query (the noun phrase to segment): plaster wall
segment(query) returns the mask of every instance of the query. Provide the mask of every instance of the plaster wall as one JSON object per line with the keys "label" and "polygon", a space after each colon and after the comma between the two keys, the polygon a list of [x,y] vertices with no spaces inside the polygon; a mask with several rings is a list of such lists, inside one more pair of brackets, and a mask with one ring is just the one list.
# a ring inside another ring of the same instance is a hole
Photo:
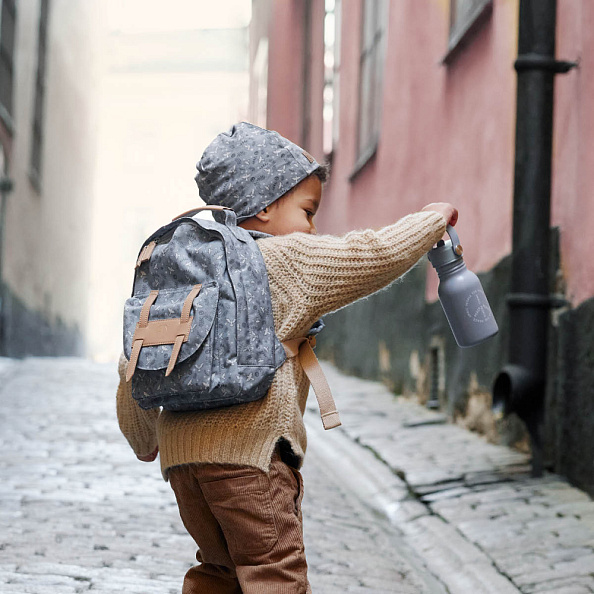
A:
{"label": "plaster wall", "polygon": [[[340,233],[352,228],[377,227],[386,224],[435,201],[450,201],[460,209],[459,233],[464,243],[466,260],[471,268],[480,271],[489,269],[511,250],[511,227],[515,117],[515,75],[512,65],[516,55],[517,19],[517,1],[495,1],[492,14],[447,66],[441,62],[447,51],[449,13],[448,2],[434,1],[423,3],[405,0],[390,3],[387,49],[382,110],[381,136],[376,154],[353,179],[349,180],[357,157],[356,146],[361,3],[343,3],[343,38],[351,41],[342,45],[341,63],[340,143],[334,150],[332,182],[326,190],[325,201],[319,215],[319,228],[324,232]],[[436,298],[435,275],[429,274],[428,298]]]}
{"label": "plaster wall", "polygon": [[[354,178],[350,179],[356,159],[356,143],[361,3],[343,3],[343,38],[351,41],[342,48],[341,75],[340,142],[333,151],[333,175],[317,220],[321,232],[342,233],[352,228],[377,227],[418,209],[429,202],[448,200],[461,210],[458,230],[465,247],[465,260],[474,271],[487,271],[511,251],[515,125],[516,75],[512,65],[517,55],[518,7],[517,0],[494,0],[492,14],[446,66],[441,62],[446,53],[448,29],[448,1],[420,3],[405,0],[390,3],[390,9],[382,113],[382,132],[377,153]],[[587,146],[594,133],[594,106],[589,99],[594,93],[593,53],[594,4],[586,1],[559,0],[557,20],[557,55],[560,59],[581,60],[579,69],[556,77],[551,225],[561,228],[561,263],[568,296],[575,306],[594,295],[594,277],[589,256],[594,250],[594,238],[588,229],[594,219],[594,202],[588,198],[594,175],[594,155]],[[435,300],[437,280],[429,271],[426,295],[429,300]]]}
{"label": "plaster wall", "polygon": [[98,137],[99,154],[94,188],[93,229],[89,259],[93,273],[88,308],[88,354],[98,361],[116,360],[122,348],[122,315],[124,302],[131,294],[135,264],[141,245],[149,235],[180,213],[202,204],[195,181],[196,165],[207,145],[220,133],[227,130],[237,121],[247,119],[249,65],[247,28],[162,32],[134,32],[110,31],[104,40]]}
{"label": "plaster wall", "polygon": [[[480,396],[489,410],[492,380],[507,358],[509,334],[506,295],[509,291],[515,139],[516,75],[513,66],[517,53],[519,0],[493,0],[492,13],[444,65],[443,60],[448,47],[449,0],[400,0],[390,4],[380,143],[374,156],[355,173],[359,87],[360,33],[363,1],[342,2],[342,33],[339,140],[332,153],[332,176],[316,220],[319,232],[340,234],[354,228],[381,227],[434,201],[452,201],[461,211],[457,228],[465,248],[465,261],[479,274],[500,326],[499,336],[474,349],[461,350],[455,345],[436,297],[437,279],[433,270],[424,262],[387,290],[327,317],[328,331],[320,336],[318,355],[331,359],[348,372],[383,380],[398,393],[427,394],[435,340],[443,352],[443,407],[450,415],[463,414],[470,397]],[[591,409],[592,377],[592,320],[594,308],[594,270],[591,264],[594,242],[590,228],[594,218],[594,202],[590,196],[594,173],[594,153],[589,149],[594,133],[594,34],[594,4],[588,0],[558,0],[557,29],[557,58],[580,61],[579,69],[555,78],[555,98],[551,230],[551,291],[565,292],[573,307],[552,313],[548,343],[549,358],[546,397],[545,449],[546,465],[564,474],[574,483],[594,494],[593,470],[590,461],[594,420]],[[526,439],[520,421],[506,419],[498,437],[511,443]]]}
{"label": "plaster wall", "polygon": [[249,122],[262,127],[266,127],[267,121],[268,69],[269,26],[270,22],[272,0],[252,0],[252,16],[249,27]]}
{"label": "plaster wall", "polygon": [[310,29],[310,51],[306,57],[309,61],[308,69],[309,77],[309,92],[308,99],[309,109],[307,109],[306,136],[303,140],[304,148],[314,156],[320,163],[324,162],[325,157],[323,149],[323,101],[324,79],[324,18],[325,14],[324,5],[324,0],[311,0]]}
{"label": "plaster wall", "polygon": [[267,122],[267,127],[298,143],[302,142],[302,124],[303,120],[302,99],[304,42],[304,26],[305,4],[304,0],[287,0],[280,2],[272,2],[272,13],[269,31],[269,40]]}
{"label": "plaster wall", "polygon": [[324,162],[323,137],[324,39],[324,0],[310,0],[309,15],[306,9],[306,2],[293,0],[285,2],[273,2],[268,34],[269,40],[268,66],[269,82],[268,89],[267,128],[275,130],[292,141],[302,146],[320,162]]}
{"label": "plaster wall", "polygon": [[559,59],[574,61],[580,59],[579,67],[567,74],[556,76],[553,164],[552,223],[561,228],[561,267],[567,286],[567,295],[575,307],[594,295],[594,269],[591,256],[594,251],[594,235],[591,230],[594,219],[594,201],[592,197],[594,182],[594,154],[591,148],[594,137],[594,53],[594,5],[591,1],[558,0],[557,21],[557,55]]}
{"label": "plaster wall", "polygon": [[[85,248],[90,223],[89,212],[95,152],[91,139],[95,130],[94,108],[97,84],[96,54],[99,14],[97,2],[74,3],[67,0],[55,0],[51,2],[48,29],[41,182],[37,187],[30,179],[30,168],[40,2],[34,0],[18,3],[15,55],[14,124],[13,147],[9,173],[14,183],[14,191],[7,197],[4,248],[4,281],[7,286],[8,304],[16,307],[6,312],[9,320],[8,343],[19,343],[24,352],[44,352],[45,346],[36,343],[42,340],[51,341],[52,327],[58,326],[57,334],[84,334],[88,288],[88,252]],[[15,340],[24,315],[38,320],[28,329],[28,337]],[[42,326],[47,330],[42,338],[36,335],[36,328]],[[58,344],[53,344],[53,352],[62,352]],[[72,341],[64,349],[70,353]],[[80,342],[75,351],[83,349]]]}

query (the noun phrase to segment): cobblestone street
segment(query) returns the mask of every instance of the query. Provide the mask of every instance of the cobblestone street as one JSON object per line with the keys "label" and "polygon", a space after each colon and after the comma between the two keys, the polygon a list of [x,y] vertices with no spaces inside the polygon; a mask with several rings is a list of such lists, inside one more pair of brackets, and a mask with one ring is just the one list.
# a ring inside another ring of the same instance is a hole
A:
{"label": "cobblestone street", "polygon": [[[526,455],[496,446],[406,399],[395,398],[380,384],[346,376],[324,363],[344,423],[342,428],[324,433],[314,399],[310,397],[306,419],[310,443],[304,469],[306,492],[304,501],[305,535],[312,587],[315,594],[423,593],[477,594],[536,593],[581,594],[594,592],[594,501],[556,475],[531,479]],[[179,593],[183,574],[193,562],[194,544],[181,526],[171,489],[162,479],[157,464],[138,463],[119,432],[115,415],[116,367],[73,358],[32,358],[21,361],[0,360],[0,502],[0,593],[65,594],[82,592],[154,594]]]}
{"label": "cobblestone street", "polygon": [[[116,367],[72,358],[49,359],[33,358],[22,361],[4,361],[0,373],[0,430],[2,453],[0,460],[0,593],[63,594],[91,591],[95,594],[131,593],[159,594],[180,592],[183,574],[194,561],[195,545],[183,529],[170,487],[162,480],[158,465],[138,463],[118,429],[115,414]],[[314,437],[305,469],[306,494],[304,504],[306,541],[312,585],[315,593],[445,592],[422,567],[420,561],[406,548],[396,529],[372,508],[362,504],[358,493],[340,476],[346,467],[333,464],[320,449],[325,440]],[[385,468],[373,455],[346,440],[347,444],[359,451],[358,463],[372,476],[374,467]],[[399,480],[388,472],[393,487],[403,496],[405,490]],[[321,422],[311,413],[312,427]]]}
{"label": "cobblestone street", "polygon": [[453,424],[446,424],[442,415],[428,410],[407,399],[396,398],[381,384],[345,376],[330,365],[323,364],[329,382],[336,395],[343,423],[343,432],[350,441],[370,449],[395,474],[402,478],[412,495],[399,499],[395,492],[392,498],[391,519],[405,533],[405,540],[422,557],[428,568],[452,593],[528,593],[583,594],[594,592],[594,503],[589,496],[553,473],[537,479],[531,477],[528,457],[505,447],[489,444],[481,437]]}

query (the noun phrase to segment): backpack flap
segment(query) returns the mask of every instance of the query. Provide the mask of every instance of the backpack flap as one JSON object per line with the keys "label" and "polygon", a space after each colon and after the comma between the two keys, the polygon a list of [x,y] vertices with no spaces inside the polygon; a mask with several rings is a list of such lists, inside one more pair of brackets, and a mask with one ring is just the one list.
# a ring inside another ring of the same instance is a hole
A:
{"label": "backpack flap", "polygon": [[169,375],[176,364],[183,362],[196,352],[204,342],[211,329],[216,313],[219,296],[218,284],[213,281],[207,284],[177,289],[165,289],[127,299],[124,308],[124,350],[126,358],[130,361],[127,373],[128,382],[137,369],[150,371],[165,370],[165,375]]}
{"label": "backpack flap", "polygon": [[[124,322],[124,352],[129,361],[126,377],[131,381],[131,393],[142,409],[161,407],[169,411],[197,411],[246,403],[265,397],[277,370],[287,357],[275,333],[268,279],[262,255],[255,241],[246,230],[236,226],[235,213],[225,208],[201,207],[215,212],[215,220],[197,217],[200,208],[184,213],[152,235],[144,244],[138,259],[132,297],[125,303]],[[201,290],[191,293],[199,284]]]}

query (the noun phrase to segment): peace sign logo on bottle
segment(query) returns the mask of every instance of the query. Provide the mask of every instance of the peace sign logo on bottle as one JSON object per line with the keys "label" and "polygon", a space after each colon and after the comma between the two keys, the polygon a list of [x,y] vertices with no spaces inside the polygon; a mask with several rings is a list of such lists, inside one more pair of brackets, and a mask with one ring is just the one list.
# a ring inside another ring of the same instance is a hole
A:
{"label": "peace sign logo on bottle", "polygon": [[492,318],[493,314],[483,290],[476,289],[469,294],[466,300],[465,309],[468,316],[474,322],[483,324]]}

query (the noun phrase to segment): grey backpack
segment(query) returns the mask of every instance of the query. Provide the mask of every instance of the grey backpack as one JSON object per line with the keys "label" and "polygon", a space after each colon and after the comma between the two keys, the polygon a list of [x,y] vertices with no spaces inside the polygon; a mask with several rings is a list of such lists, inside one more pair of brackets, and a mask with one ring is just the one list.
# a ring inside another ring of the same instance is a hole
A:
{"label": "grey backpack", "polygon": [[[325,429],[330,429],[341,424],[330,389],[314,352],[315,336],[324,326],[321,319],[313,325],[307,336],[294,338],[281,343],[275,333],[268,277],[263,258],[254,238],[262,235],[237,226],[235,213],[229,208],[210,205],[183,213],[151,235],[144,243],[137,260],[132,295],[124,305],[124,352],[128,361],[126,381],[132,381],[131,392],[142,408],[148,409],[161,406],[169,411],[189,411],[210,409],[250,402],[265,397],[277,370],[287,358],[297,357],[314,389]],[[214,210],[215,221],[198,218],[201,210]]]}
{"label": "grey backpack", "polygon": [[286,353],[275,333],[267,274],[260,250],[249,232],[236,225],[236,214],[230,209],[210,206],[205,209],[217,211],[215,221],[198,218],[200,208],[184,213],[152,234],[144,243],[137,261],[132,295],[124,305],[124,352],[129,361],[126,380],[132,382],[132,394],[142,408],[162,407],[174,411],[198,410],[239,404],[259,399],[268,391],[276,370],[286,360]]}

